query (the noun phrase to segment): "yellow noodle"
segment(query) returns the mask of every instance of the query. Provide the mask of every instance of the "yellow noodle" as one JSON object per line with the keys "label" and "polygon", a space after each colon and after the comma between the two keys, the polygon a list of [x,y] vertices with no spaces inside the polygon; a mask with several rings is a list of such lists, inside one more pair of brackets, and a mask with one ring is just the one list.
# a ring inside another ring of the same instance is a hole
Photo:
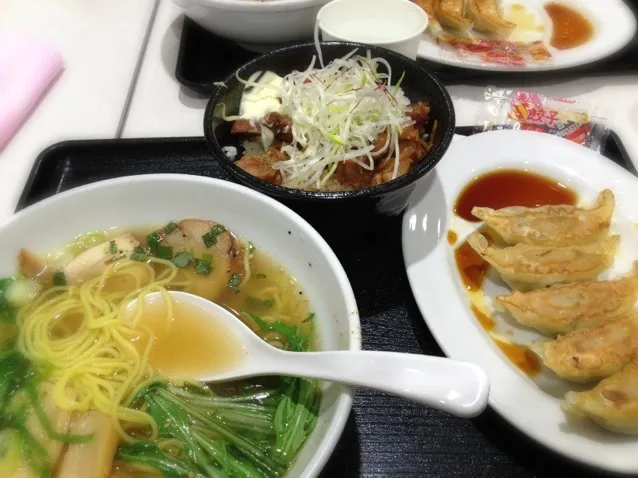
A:
{"label": "yellow noodle", "polygon": [[[139,392],[159,378],[149,364],[149,357],[153,344],[153,332],[141,322],[143,310],[140,306],[131,314],[126,307],[134,298],[142,301],[148,293],[159,292],[164,295],[167,306],[166,320],[172,321],[173,305],[166,290],[182,290],[190,292],[194,284],[194,276],[188,271],[178,268],[170,261],[150,257],[148,264],[125,259],[111,263],[102,274],[80,285],[52,287],[21,309],[18,314],[19,335],[18,346],[20,352],[33,361],[51,367],[51,380],[54,384],[53,397],[57,405],[66,410],[98,410],[111,416],[116,429],[124,441],[133,441],[132,431],[144,430],[151,439],[158,437],[158,425],[145,409],[130,408]],[[269,299],[273,301],[269,316],[262,317],[265,321],[286,320],[295,314],[292,304],[283,299],[279,287],[265,287],[256,295],[264,300]],[[244,284],[250,279],[252,255],[244,245]],[[179,379],[175,384],[201,387],[201,383],[193,380]],[[281,338],[276,334],[269,334],[273,342],[281,342]],[[142,350],[135,346],[135,340],[146,344]],[[167,447],[177,444],[166,442]]]}
{"label": "yellow noodle", "polygon": [[269,299],[273,301],[272,311],[274,316],[275,315],[280,319],[288,318],[288,316],[283,317],[282,314],[287,310],[284,306],[284,302],[281,297],[281,292],[279,288],[274,286],[262,288],[256,295],[256,297],[262,300]]}
{"label": "yellow noodle", "polygon": [[[148,264],[125,260],[111,263],[103,274],[78,286],[52,287],[18,312],[19,337],[18,344],[19,351],[35,362],[50,366],[56,404],[66,410],[86,411],[92,409],[102,411],[112,417],[121,436],[125,439],[132,439],[122,425],[143,427],[149,429],[152,437],[157,435],[157,423],[143,411],[126,408],[126,404],[137,393],[139,385],[155,373],[147,362],[153,344],[151,331],[140,322],[144,308],[138,306],[132,317],[125,309],[132,299],[143,299],[148,293],[157,292],[164,294],[167,306],[167,320],[172,320],[173,309],[166,288],[173,288],[178,269],[169,261],[151,258]],[[148,339],[142,353],[136,347],[131,340],[145,335]],[[120,291],[109,286],[123,280],[130,286]],[[156,273],[156,265],[164,266],[160,272]]]}

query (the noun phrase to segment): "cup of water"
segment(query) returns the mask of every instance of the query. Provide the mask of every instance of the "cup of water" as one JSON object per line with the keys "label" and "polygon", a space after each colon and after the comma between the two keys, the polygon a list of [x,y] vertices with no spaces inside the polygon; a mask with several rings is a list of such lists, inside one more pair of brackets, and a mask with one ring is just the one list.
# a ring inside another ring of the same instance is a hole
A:
{"label": "cup of water", "polygon": [[355,42],[373,45],[392,50],[414,60],[416,59],[421,38],[428,25],[428,16],[419,6],[409,0],[334,0],[322,7],[317,16],[318,27],[323,41],[344,41]]}

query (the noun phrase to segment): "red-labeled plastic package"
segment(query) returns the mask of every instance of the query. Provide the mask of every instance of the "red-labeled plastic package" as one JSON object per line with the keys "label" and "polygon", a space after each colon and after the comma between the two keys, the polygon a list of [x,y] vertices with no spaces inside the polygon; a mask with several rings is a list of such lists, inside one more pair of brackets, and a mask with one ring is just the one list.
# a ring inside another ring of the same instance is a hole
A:
{"label": "red-labeled plastic package", "polygon": [[475,123],[475,132],[508,129],[529,130],[547,133],[567,139],[599,152],[609,132],[609,120],[601,109],[592,105],[571,99],[561,98],[550,98],[530,91],[499,88],[488,86],[484,94],[485,101],[479,110]]}

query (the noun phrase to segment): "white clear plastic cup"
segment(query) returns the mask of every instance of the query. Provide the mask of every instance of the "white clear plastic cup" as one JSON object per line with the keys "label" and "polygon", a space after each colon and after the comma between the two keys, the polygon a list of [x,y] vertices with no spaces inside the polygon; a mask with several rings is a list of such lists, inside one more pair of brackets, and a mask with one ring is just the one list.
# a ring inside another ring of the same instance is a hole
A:
{"label": "white clear plastic cup", "polygon": [[409,0],[334,0],[322,7],[317,16],[317,21],[323,41],[347,41],[367,44],[382,47],[394,51],[414,60],[417,56],[420,40],[428,25],[428,16],[418,5]]}

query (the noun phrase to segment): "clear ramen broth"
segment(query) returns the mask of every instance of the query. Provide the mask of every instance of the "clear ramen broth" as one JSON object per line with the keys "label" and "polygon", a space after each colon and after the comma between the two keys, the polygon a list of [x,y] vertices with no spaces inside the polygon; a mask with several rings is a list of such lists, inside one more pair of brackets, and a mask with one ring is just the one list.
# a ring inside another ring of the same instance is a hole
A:
{"label": "clear ramen broth", "polygon": [[[87,233],[58,251],[43,256],[22,249],[18,258],[18,274],[0,281],[0,461],[0,475],[69,478],[95,476],[128,478],[146,476],[283,477],[316,424],[321,395],[316,382],[299,378],[271,377],[211,385],[199,382],[195,377],[206,370],[229,370],[243,358],[243,345],[222,324],[216,324],[194,306],[171,300],[166,291],[177,290],[197,294],[224,306],[266,341],[279,348],[302,352],[314,347],[314,318],[308,298],[293,276],[252,243],[241,240],[222,225],[211,221],[189,219],[156,227],[117,228],[110,231]],[[164,302],[126,310],[129,302],[155,292],[164,294]]]}
{"label": "clear ramen broth", "polygon": [[[218,373],[230,371],[240,363],[243,357],[244,348],[232,331],[210,318],[206,312],[191,304],[175,300],[170,320],[166,320],[167,312],[165,303],[145,304],[141,317],[140,324],[149,328],[153,342],[148,359],[150,365],[156,369],[159,374],[174,377],[194,377],[209,373]],[[150,337],[142,333],[139,339],[135,341],[135,345],[142,354]]]}

